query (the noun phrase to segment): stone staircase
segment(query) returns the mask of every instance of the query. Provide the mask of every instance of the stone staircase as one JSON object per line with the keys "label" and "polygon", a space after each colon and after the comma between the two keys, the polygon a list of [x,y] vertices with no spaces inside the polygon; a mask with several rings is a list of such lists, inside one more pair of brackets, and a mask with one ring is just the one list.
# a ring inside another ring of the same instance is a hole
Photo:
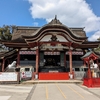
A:
{"label": "stone staircase", "polygon": [[30,80],[21,82],[21,84],[42,84],[49,83],[47,84],[52,83],[59,83],[70,84],[68,83],[73,84],[83,84],[83,81],[82,80],[78,80],[70,79],[72,80],[68,79],[70,80]]}

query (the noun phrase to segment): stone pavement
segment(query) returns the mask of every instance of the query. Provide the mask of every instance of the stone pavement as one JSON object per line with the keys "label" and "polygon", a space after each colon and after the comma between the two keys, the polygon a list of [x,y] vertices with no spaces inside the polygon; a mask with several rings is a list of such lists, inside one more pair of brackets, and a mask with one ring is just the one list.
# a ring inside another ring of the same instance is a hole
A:
{"label": "stone pavement", "polygon": [[87,91],[88,91],[93,94],[100,98],[100,87],[89,88],[85,86],[81,85],[79,85],[80,87]]}
{"label": "stone pavement", "polygon": [[12,96],[0,96],[0,100],[7,100]]}
{"label": "stone pavement", "polygon": [[42,81],[44,80],[40,81],[37,80],[33,81],[27,81],[26,83],[24,82],[21,84],[0,85],[0,100],[66,100],[64,99],[71,100],[83,100],[81,99],[88,100],[100,100],[100,88],[88,88],[82,85],[82,81],[76,80],[72,81],[74,80],[65,81],[61,80],[55,80],[57,81],[52,80],[48,80]]}
{"label": "stone pavement", "polygon": [[[31,97],[25,100],[34,100],[32,99],[37,100],[63,100],[67,99],[68,100],[80,100],[84,99],[85,100],[90,100],[88,99],[93,100],[100,100],[100,94],[99,95],[99,96],[96,94],[94,94],[94,90],[93,89],[91,90],[92,89],[87,90],[89,89],[84,89],[84,86],[82,86],[79,84],[75,84],[71,83],[73,84],[66,83],[68,84],[64,83],[53,83],[47,84],[49,83],[46,83],[42,84],[36,84],[33,90],[32,89],[33,94],[28,97]],[[100,88],[98,88],[98,91],[100,93],[99,91],[100,91]],[[96,93],[98,92],[97,91],[95,91]],[[96,87],[95,90],[97,90]]]}
{"label": "stone pavement", "polygon": [[16,85],[12,84],[13,85],[9,84],[11,85],[0,85],[0,100],[25,100],[30,92],[33,86],[34,85],[23,85],[17,84],[19,85],[14,84]]}

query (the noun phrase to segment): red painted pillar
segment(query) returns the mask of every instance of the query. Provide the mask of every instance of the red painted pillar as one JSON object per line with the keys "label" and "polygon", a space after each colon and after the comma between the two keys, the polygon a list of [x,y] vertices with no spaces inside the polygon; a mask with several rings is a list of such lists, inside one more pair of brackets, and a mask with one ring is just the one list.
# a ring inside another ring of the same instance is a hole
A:
{"label": "red painted pillar", "polygon": [[17,60],[17,66],[21,65],[20,64],[20,54],[18,49]]}
{"label": "red painted pillar", "polygon": [[69,50],[69,57],[70,69],[70,74],[72,74],[72,52],[73,51]]}
{"label": "red painted pillar", "polygon": [[36,54],[36,72],[38,75],[38,71],[39,61],[39,49],[37,47]]}
{"label": "red painted pillar", "polygon": [[2,72],[4,72],[5,60],[5,58],[3,58],[2,68]]}
{"label": "red painted pillar", "polygon": [[92,78],[90,67],[89,60],[88,63],[88,78]]}
{"label": "red painted pillar", "polygon": [[88,69],[89,67],[88,72],[88,82],[87,86],[90,87],[92,87],[93,84],[92,79],[92,75],[90,67],[90,64],[88,60]]}
{"label": "red painted pillar", "polygon": [[36,52],[36,65],[35,66],[36,70],[37,71],[33,72],[32,76],[32,80],[35,79],[39,78],[35,76],[38,76],[38,72],[39,62],[39,47],[37,47]]}

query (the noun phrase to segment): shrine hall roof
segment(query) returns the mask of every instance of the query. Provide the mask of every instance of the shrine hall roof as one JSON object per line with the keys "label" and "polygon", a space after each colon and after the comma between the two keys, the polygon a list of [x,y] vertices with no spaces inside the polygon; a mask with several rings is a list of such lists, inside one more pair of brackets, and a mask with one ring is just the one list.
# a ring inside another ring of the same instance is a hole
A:
{"label": "shrine hall roof", "polygon": [[63,27],[69,29],[71,31],[72,35],[76,37],[87,38],[86,35],[85,30],[84,32],[84,28],[77,28],[79,27],[73,28],[68,28],[66,25],[62,24],[56,17],[52,20],[50,20],[52,21],[47,24],[41,27],[34,27],[20,26],[16,26],[16,29],[15,27],[14,32],[12,36],[12,40],[21,39],[22,39],[22,36],[33,36],[38,33],[41,29],[44,29],[50,27],[51,28],[60,27],[58,28]]}
{"label": "shrine hall roof", "polygon": [[[45,36],[48,35],[48,34],[52,36],[55,35],[55,36],[58,35],[62,36],[65,40],[64,42],[67,42],[64,44],[68,43],[73,43],[71,45],[73,46],[71,47],[78,48],[82,48],[80,49],[85,48],[83,49],[90,48],[94,48],[98,47],[98,46],[100,43],[100,42],[97,41],[93,42],[95,41],[90,41],[86,40],[88,39],[86,36],[86,32],[85,34],[84,28],[80,28],[76,27],[77,28],[71,28],[70,26],[70,28],[63,24],[55,17],[52,21],[45,25],[41,27],[34,27],[20,26],[16,26],[13,32],[12,36],[12,40],[10,41],[2,41],[3,44],[9,47],[18,48],[25,48],[34,47],[38,44],[35,43],[42,40],[41,39]],[[56,41],[54,42],[58,42],[60,41]],[[50,40],[49,42],[51,42]]]}
{"label": "shrine hall roof", "polygon": [[[39,31],[41,27],[35,27],[37,28],[33,27],[26,27],[22,26],[24,27],[21,26],[17,26],[15,30],[14,31],[13,35],[12,36],[12,40],[16,41],[19,40],[22,42],[24,42],[24,41],[22,37],[22,35],[26,36],[30,36],[34,35]],[[73,33],[74,36],[79,37],[83,37],[87,38],[86,35],[85,31],[83,31],[83,28],[69,28]]]}

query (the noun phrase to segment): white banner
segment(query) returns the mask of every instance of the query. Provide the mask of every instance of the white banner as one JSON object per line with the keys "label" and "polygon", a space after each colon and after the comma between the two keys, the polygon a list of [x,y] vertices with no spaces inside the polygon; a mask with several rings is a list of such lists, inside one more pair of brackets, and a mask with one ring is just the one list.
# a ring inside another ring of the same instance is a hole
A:
{"label": "white banner", "polygon": [[12,72],[0,72],[0,81],[17,81],[17,79],[18,73]]}

